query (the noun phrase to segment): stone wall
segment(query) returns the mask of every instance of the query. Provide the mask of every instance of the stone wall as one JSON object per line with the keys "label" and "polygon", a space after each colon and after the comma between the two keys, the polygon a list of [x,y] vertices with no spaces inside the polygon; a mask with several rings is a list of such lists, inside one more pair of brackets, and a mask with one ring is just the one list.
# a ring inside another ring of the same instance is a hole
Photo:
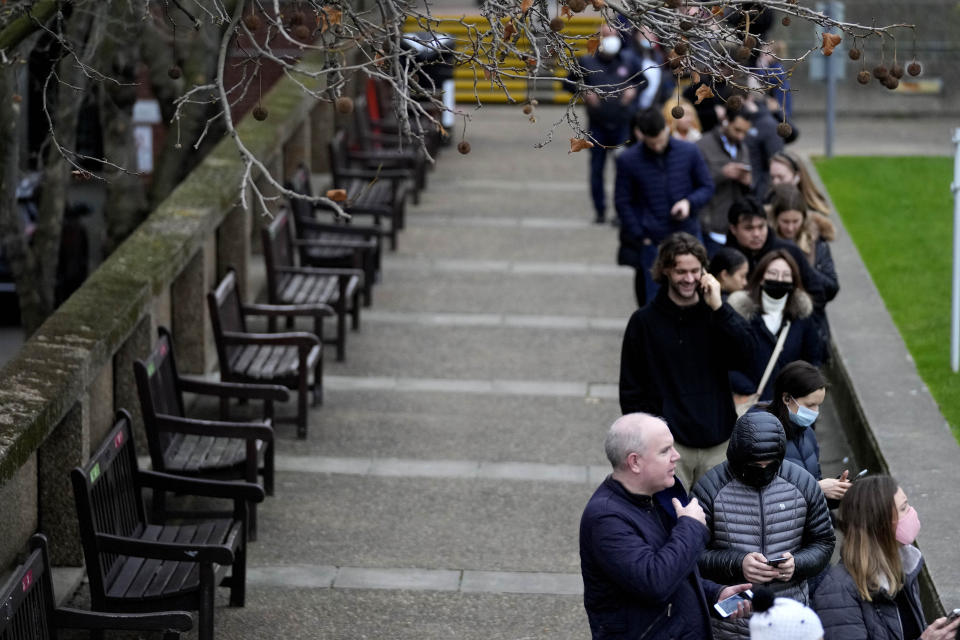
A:
{"label": "stone wall", "polygon": [[[38,331],[0,372],[0,498],[3,506],[0,521],[0,567],[10,566],[26,545],[28,536],[38,528],[49,536],[53,564],[82,565],[69,471],[83,462],[109,428],[116,409],[127,408],[140,419],[131,362],[148,354],[159,325],[170,326],[175,336],[178,364],[183,371],[207,372],[217,364],[204,297],[229,265],[236,267],[245,283],[252,236],[260,217],[239,207],[239,187],[243,169],[234,141],[226,138]],[[334,124],[329,109],[304,94],[296,84],[285,78],[263,100],[270,117],[262,123],[249,118],[238,125],[243,142],[259,159],[280,174],[300,161],[310,163],[317,149],[325,149]],[[302,63],[307,67],[318,68],[309,58]]]}

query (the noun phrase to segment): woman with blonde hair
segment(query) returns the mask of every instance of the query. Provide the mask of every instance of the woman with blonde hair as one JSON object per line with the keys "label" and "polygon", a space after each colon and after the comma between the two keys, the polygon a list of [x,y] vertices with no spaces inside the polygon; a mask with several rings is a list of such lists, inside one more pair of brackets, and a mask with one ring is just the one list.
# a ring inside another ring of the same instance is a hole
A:
{"label": "woman with blonde hair", "polygon": [[923,562],[920,552],[913,544],[920,528],[920,521],[902,488],[889,475],[866,476],[853,483],[840,504],[840,529],[844,534],[841,549],[841,563],[831,568],[813,595],[812,605],[822,621],[825,640],[952,640],[960,626],[960,618],[951,620],[943,616],[927,626],[920,602],[918,578]]}
{"label": "woman with blonde hair", "polygon": [[770,162],[770,181],[772,185],[787,184],[792,184],[798,188],[803,196],[807,210],[814,211],[823,215],[830,215],[830,210],[826,198],[814,184],[802,161],[787,151],[780,151],[772,156]]}

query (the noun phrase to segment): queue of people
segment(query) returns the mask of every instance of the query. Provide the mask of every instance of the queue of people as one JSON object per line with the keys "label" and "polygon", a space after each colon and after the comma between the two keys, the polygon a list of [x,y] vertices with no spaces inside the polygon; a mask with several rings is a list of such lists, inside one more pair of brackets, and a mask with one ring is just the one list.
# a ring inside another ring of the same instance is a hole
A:
{"label": "queue of people", "polygon": [[[621,349],[619,396],[623,416],[611,425],[604,447],[613,470],[589,500],[579,526],[585,605],[593,639],[612,639],[943,640],[959,637],[960,618],[941,617],[928,624],[920,605],[918,579],[923,557],[914,544],[920,521],[895,479],[883,475],[823,477],[816,424],[829,387],[821,369],[830,358],[830,333],[825,308],[840,291],[830,245],[836,233],[829,206],[799,158],[784,148],[797,136],[777,137],[775,124],[790,114],[789,92],[772,96],[749,90],[697,99],[693,83],[683,93],[683,115],[662,100],[662,89],[674,87],[671,74],[655,75],[666,59],[647,33],[626,34],[608,25],[596,59],[585,59],[582,67],[601,71],[571,79],[584,92],[592,133],[598,120],[628,122],[631,144],[617,150],[614,201],[620,244],[617,261],[636,270],[634,291],[638,307],[626,325]],[[606,221],[600,153],[591,158],[591,182],[597,222]],[[759,75],[784,75],[766,47],[755,60]],[[618,92],[611,71],[639,79],[637,92]],[[831,564],[839,540],[839,562]]]}
{"label": "queue of people", "polygon": [[[846,640],[945,640],[956,637],[960,620],[942,617],[928,623],[920,607],[917,580],[923,557],[914,544],[920,520],[894,479],[878,474],[855,480],[846,469],[839,477],[823,477],[816,425],[829,388],[822,371],[829,345],[815,318],[816,298],[810,290],[824,291],[831,277],[836,294],[835,272],[817,271],[816,242],[798,246],[801,224],[788,212],[809,211],[797,183],[780,181],[768,208],[750,196],[733,202],[728,213],[728,242],[711,257],[698,237],[686,231],[675,231],[660,241],[650,274],[659,286],[654,298],[631,315],[623,337],[619,391],[622,416],[612,425],[604,445],[613,470],[588,503],[581,520],[580,545],[585,604],[593,638],[672,638]],[[830,564],[839,540],[839,563]],[[748,594],[761,594],[754,609]]]}

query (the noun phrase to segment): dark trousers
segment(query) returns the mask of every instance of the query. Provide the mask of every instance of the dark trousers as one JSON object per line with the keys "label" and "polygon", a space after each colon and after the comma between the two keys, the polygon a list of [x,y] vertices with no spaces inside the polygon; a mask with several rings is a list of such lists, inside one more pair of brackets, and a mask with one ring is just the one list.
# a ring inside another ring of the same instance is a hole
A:
{"label": "dark trousers", "polygon": [[626,126],[611,128],[595,126],[590,126],[590,134],[595,146],[589,149],[590,177],[591,194],[597,219],[604,219],[606,211],[606,198],[604,186],[604,171],[608,153],[614,150],[605,148],[623,144],[628,139],[628,130]]}

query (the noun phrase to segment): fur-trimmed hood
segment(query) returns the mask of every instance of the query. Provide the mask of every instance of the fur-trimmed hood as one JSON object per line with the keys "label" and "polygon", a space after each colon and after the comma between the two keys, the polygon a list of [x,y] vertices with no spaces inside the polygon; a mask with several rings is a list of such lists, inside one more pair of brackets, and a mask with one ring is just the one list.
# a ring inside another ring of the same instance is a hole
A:
{"label": "fur-trimmed hood", "polygon": [[836,237],[836,228],[833,222],[827,216],[815,211],[809,211],[807,217],[805,227],[807,232],[814,242],[818,239],[822,239],[831,243]]}
{"label": "fur-trimmed hood", "polygon": [[[784,312],[785,317],[791,320],[807,318],[812,314],[813,304],[809,295],[804,291],[795,290],[789,296]],[[760,312],[760,303],[752,298],[746,290],[734,292],[726,300],[735,311],[749,322]]]}

